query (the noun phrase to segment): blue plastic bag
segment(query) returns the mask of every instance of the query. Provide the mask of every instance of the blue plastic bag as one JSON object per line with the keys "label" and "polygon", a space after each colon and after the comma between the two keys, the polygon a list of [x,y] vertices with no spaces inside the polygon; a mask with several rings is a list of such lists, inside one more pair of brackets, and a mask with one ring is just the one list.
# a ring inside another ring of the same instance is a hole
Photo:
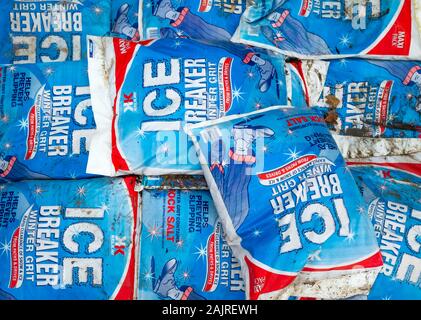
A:
{"label": "blue plastic bag", "polygon": [[136,250],[135,245],[137,222],[138,194],[134,191],[135,177],[113,179],[102,178],[72,181],[25,181],[1,185],[0,198],[0,264],[2,268],[0,275],[0,299],[24,299],[47,300],[65,299],[72,300],[125,299],[133,299],[135,291],[135,260]]}
{"label": "blue plastic bag", "polygon": [[[421,130],[421,61],[378,60],[342,59],[338,61],[331,61],[328,65],[325,72],[321,72],[319,77],[313,74],[318,71],[314,64],[303,73],[307,76],[306,85],[310,86],[308,90],[312,95],[310,104],[323,112],[330,128],[339,134],[357,136],[395,138],[416,138],[420,136]],[[306,63],[302,64],[305,70]]]}
{"label": "blue plastic bag", "polygon": [[[409,0],[388,0],[352,1],[344,0],[326,1],[296,0],[292,1],[284,0],[276,10],[252,23],[248,23],[247,20],[256,20],[254,14],[257,10],[250,7],[251,14],[246,10],[232,41],[273,49],[287,55],[304,58],[337,58],[349,56],[386,57],[393,59],[406,58],[421,59],[421,53],[420,26],[417,29],[415,1]],[[276,6],[279,1],[271,1]]]}
{"label": "blue plastic bag", "polygon": [[7,0],[0,3],[0,11],[4,14],[0,22],[0,39],[2,43],[0,50],[0,64],[75,61],[86,59],[86,35],[105,35],[109,33],[111,22],[111,0],[68,0],[64,1],[48,0],[23,1],[18,0]]}
{"label": "blue plastic bag", "polygon": [[87,172],[108,175],[127,173],[158,175],[173,173],[200,173],[201,169],[191,143],[182,129],[185,123],[195,123],[228,115],[252,111],[273,105],[288,103],[284,72],[285,65],[283,56],[273,55],[227,42],[208,45],[188,39],[168,39],[150,40],[138,43],[115,38],[98,38],[94,37],[89,39],[90,43],[89,70],[93,108],[99,133],[94,137]]}
{"label": "blue plastic bag", "polygon": [[[240,260],[248,299],[299,296],[311,296],[324,298],[347,297],[340,292],[340,286],[347,283],[358,283],[359,289],[369,288],[382,264],[379,250],[370,221],[363,214],[366,210],[363,200],[322,117],[313,111],[301,108],[283,108],[275,107],[251,113],[226,117],[222,119],[194,125],[189,125],[186,129],[195,144],[210,191],[234,255]],[[307,291],[299,290],[301,285],[306,286]]]}
{"label": "blue plastic bag", "polygon": [[354,164],[350,168],[369,208],[369,216],[372,221],[383,258],[384,265],[373,286],[367,299],[374,300],[421,300],[421,290],[419,286],[421,271],[421,254],[420,247],[421,225],[421,167],[419,163],[379,163],[375,164]]}
{"label": "blue plastic bag", "polygon": [[83,62],[67,62],[59,64],[51,63],[26,65],[0,66],[0,180],[45,179],[70,179],[88,177],[93,175],[86,174],[86,168],[90,141],[96,127],[91,108],[91,101],[87,71],[87,64]]}
{"label": "blue plastic bag", "polygon": [[145,188],[142,193],[142,229],[140,247],[139,286],[138,300],[170,299],[179,300],[203,300],[207,299],[230,300],[245,300],[244,283],[241,277],[240,263],[232,254],[231,250],[224,238],[224,233],[209,192],[205,190],[183,190],[179,189],[159,190],[153,190]]}

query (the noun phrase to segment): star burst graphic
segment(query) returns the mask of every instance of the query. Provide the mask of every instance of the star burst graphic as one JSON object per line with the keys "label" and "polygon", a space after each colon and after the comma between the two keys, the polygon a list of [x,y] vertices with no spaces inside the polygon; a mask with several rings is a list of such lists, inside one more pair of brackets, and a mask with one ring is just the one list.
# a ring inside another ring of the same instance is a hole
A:
{"label": "star burst graphic", "polygon": [[189,270],[186,270],[182,272],[181,276],[184,281],[185,281],[191,278],[191,275]]}
{"label": "star burst graphic", "polygon": [[9,255],[9,254],[11,250],[10,242],[9,244],[6,239],[4,242],[0,242],[0,249],[1,253],[0,255],[7,254],[5,255]]}
{"label": "star burst graphic", "polygon": [[85,197],[86,195],[86,188],[83,186],[80,187],[80,185],[77,189],[76,194],[80,197]]}
{"label": "star burst graphic", "polygon": [[151,240],[151,241],[159,237],[160,237],[160,230],[161,228],[157,225],[155,224],[153,227],[148,229],[148,233],[147,237],[152,239]]}
{"label": "star burst graphic", "polygon": [[182,41],[178,40],[175,40],[173,44],[173,48],[177,49],[178,48],[182,46],[183,45]]}
{"label": "star burst graphic", "polygon": [[200,248],[198,247],[196,247],[197,251],[193,253],[197,255],[197,260],[199,260],[199,258],[205,258],[207,255],[207,250],[205,246],[204,248],[202,244],[200,244]]}
{"label": "star burst graphic", "polygon": [[301,152],[296,150],[295,146],[293,150],[289,148],[289,153],[283,153],[288,156],[290,156],[286,159],[289,160],[294,160],[298,159]]}
{"label": "star burst graphic", "polygon": [[358,209],[357,209],[360,214],[364,214],[366,211],[366,210],[363,206],[359,206]]}
{"label": "star burst graphic", "polygon": [[102,14],[103,10],[101,7],[95,6],[94,5],[93,10],[97,15],[98,15]]}
{"label": "star burst graphic", "polygon": [[44,190],[39,186],[36,186],[34,191],[35,195],[40,195],[46,191]]}
{"label": "star burst graphic", "polygon": [[144,139],[146,135],[146,133],[143,129],[139,128],[136,130],[136,136],[142,138],[140,139]]}
{"label": "star burst graphic", "polygon": [[25,118],[21,118],[23,119],[19,120],[17,126],[19,127],[19,131],[23,130],[24,129],[28,128],[28,120]]}
{"label": "star burst graphic", "polygon": [[47,75],[48,76],[53,74],[54,73],[54,69],[50,67],[46,68],[44,72],[46,76]]}
{"label": "star burst graphic", "polygon": [[232,92],[233,96],[233,98],[238,101],[237,102],[241,100],[242,98],[243,100],[243,96],[244,92],[241,91],[241,86],[240,88],[236,88],[235,85]]}
{"label": "star burst graphic", "polygon": [[376,176],[383,178],[383,174],[382,174],[381,170],[375,170],[374,172]]}
{"label": "star burst graphic", "polygon": [[351,42],[350,39],[349,35],[347,33],[346,35],[342,35],[339,39],[339,43],[343,46],[349,46]]}
{"label": "star burst graphic", "polygon": [[184,241],[181,239],[179,239],[175,244],[177,249],[182,249],[184,245]]}
{"label": "star burst graphic", "polygon": [[149,270],[148,271],[142,274],[144,280],[148,280],[146,281],[154,279],[154,273]]}
{"label": "star burst graphic", "polygon": [[351,230],[347,236],[346,237],[347,242],[350,243],[354,241],[355,239],[355,233]]}
{"label": "star burst graphic", "polygon": [[109,208],[107,204],[106,203],[102,203],[101,205],[101,209],[106,213],[110,212],[109,211]]}
{"label": "star burst graphic", "polygon": [[339,62],[340,66],[342,67],[346,67],[346,66],[348,62],[347,60],[343,58],[344,59],[340,59]]}
{"label": "star burst graphic", "polygon": [[386,189],[387,191],[387,186],[384,184],[380,186],[381,192],[383,193]]}
{"label": "star burst graphic", "polygon": [[322,251],[320,248],[319,250],[317,250],[309,255],[308,260],[311,261],[321,261],[320,255]]}

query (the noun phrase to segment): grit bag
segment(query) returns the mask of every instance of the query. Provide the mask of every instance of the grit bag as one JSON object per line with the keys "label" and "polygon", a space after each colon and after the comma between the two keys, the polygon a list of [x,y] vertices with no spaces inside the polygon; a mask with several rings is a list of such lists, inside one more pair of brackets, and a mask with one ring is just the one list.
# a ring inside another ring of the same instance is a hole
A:
{"label": "grit bag", "polygon": [[309,94],[310,105],[322,111],[330,128],[339,134],[345,135],[371,137],[400,138],[418,138],[421,133],[421,61],[348,59],[343,59],[329,62],[317,61],[302,61],[300,65],[304,76],[305,85]]}
{"label": "grit bag", "polygon": [[0,9],[4,16],[0,21],[0,39],[2,43],[0,50],[0,64],[12,64],[50,62],[77,61],[86,59],[86,34],[101,35],[109,34],[111,21],[111,0],[68,0],[64,1],[50,0],[32,0],[28,1],[16,0],[7,0],[0,3]]}
{"label": "grit bag", "polygon": [[416,1],[408,0],[353,0],[319,1],[303,0],[291,1],[286,0],[282,1],[273,1],[277,9],[256,21],[252,23],[246,21],[256,17],[247,18],[249,15],[247,11],[231,41],[273,49],[286,55],[302,58],[340,58],[353,56],[376,57],[388,59],[410,59],[421,60],[421,42],[420,32],[421,28],[417,23]]}
{"label": "grit bag", "polygon": [[0,264],[2,268],[0,275],[0,298],[12,299],[51,300],[61,299],[74,300],[133,299],[135,291],[135,247],[138,206],[138,193],[134,192],[135,177],[125,178],[102,178],[72,181],[25,181],[5,184],[1,186],[0,197],[0,229],[1,247]]}
{"label": "grit bag", "polygon": [[224,233],[221,223],[218,218],[210,193],[206,190],[188,190],[174,189],[162,190],[144,188],[142,195],[142,229],[140,247],[139,286],[138,300],[172,299],[177,300],[245,300],[244,283],[241,277],[240,263],[232,254],[231,250],[224,238]]}
{"label": "grit bag", "polygon": [[[195,144],[209,188],[221,221],[227,234],[226,238],[235,256],[240,260],[248,299],[287,298],[291,296],[312,296],[324,298],[344,298],[353,292],[341,293],[340,286],[358,282],[356,290],[364,290],[370,287],[382,264],[379,248],[369,219],[360,213],[366,211],[363,200],[322,117],[308,108],[286,108],[275,107],[246,114],[229,116],[222,119],[187,126],[186,130]],[[298,290],[301,285],[307,285],[308,292]],[[294,280],[300,280],[300,285],[294,286]],[[299,275],[304,271],[308,275]]]}
{"label": "grit bag", "polygon": [[86,173],[90,141],[96,127],[91,106],[91,101],[86,62],[66,62],[60,64],[48,63],[5,66],[0,67],[0,180],[47,179],[71,179],[88,177],[93,176]]}
{"label": "grit bag", "polygon": [[373,286],[368,296],[369,300],[421,300],[421,290],[419,284],[421,273],[421,253],[420,249],[421,225],[421,167],[420,163],[409,164],[392,162],[393,163],[367,163],[353,164],[350,168],[369,208],[368,214],[373,224],[383,259],[384,265]]}
{"label": "grit bag", "polygon": [[99,133],[93,137],[88,164],[88,172],[110,176],[128,173],[154,175],[187,173],[192,174],[201,173],[201,169],[191,142],[183,131],[184,124],[193,123],[219,118],[227,114],[235,114],[251,111],[273,105],[288,103],[284,72],[285,62],[281,55],[273,55],[227,42],[208,45],[188,39],[163,39],[134,42],[121,39],[92,37],[89,41],[89,74],[94,114]]}

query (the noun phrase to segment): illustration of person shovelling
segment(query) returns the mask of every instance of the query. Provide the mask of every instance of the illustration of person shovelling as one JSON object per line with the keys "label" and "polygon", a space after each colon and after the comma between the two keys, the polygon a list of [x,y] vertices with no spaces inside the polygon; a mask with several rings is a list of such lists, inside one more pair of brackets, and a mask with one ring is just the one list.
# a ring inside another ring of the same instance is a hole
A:
{"label": "illustration of person shovelling", "polygon": [[[154,292],[160,297],[164,299],[169,298],[175,300],[206,300],[203,296],[199,295],[191,286],[184,286],[178,287],[175,280],[175,274],[178,264],[177,260],[173,258],[166,262],[162,269],[161,273],[158,279],[152,279],[152,287]],[[151,268],[153,275],[155,271],[155,262],[153,256],[151,259]]]}
{"label": "illustration of person shovelling", "polygon": [[[256,66],[259,72],[260,76],[258,87],[261,92],[266,92],[271,86],[273,79],[278,77],[274,65],[269,61],[262,58],[255,52],[244,46],[230,42],[232,36],[229,32],[222,28],[207,22],[199,16],[192,13],[190,9],[186,7],[174,8],[172,4],[171,0],[159,0],[153,10],[153,15],[162,19],[169,21],[171,27],[160,29],[161,38],[191,38],[203,43],[223,49],[240,58],[243,63],[252,66]],[[127,36],[130,40],[137,41],[140,34],[134,26],[130,25],[128,17],[129,5],[123,4],[118,11],[114,26],[113,31],[121,33]],[[181,36],[177,30],[182,31]]]}
{"label": "illustration of person shovelling", "polygon": [[[248,189],[252,176],[251,169],[256,165],[256,155],[253,149],[253,145],[258,138],[271,138],[274,134],[272,129],[262,126],[247,125],[244,121],[235,125],[232,130],[232,137],[234,145],[229,151],[228,156],[229,159],[224,159],[219,148],[225,149],[222,141],[218,140],[212,144],[212,154],[218,155],[218,159],[212,163],[210,170],[214,178],[222,197],[235,229],[236,230],[240,227],[246,218],[249,212],[249,198]],[[235,193],[230,192],[236,189]]]}
{"label": "illustration of person shovelling", "polygon": [[[280,8],[266,16],[264,19],[270,22],[270,25],[264,25],[260,27],[264,37],[276,47],[282,50],[295,52],[300,54],[309,55],[323,55],[340,54],[337,47],[334,53],[328,46],[323,38],[311,32],[309,32],[299,20],[291,16],[290,11],[291,10]],[[373,12],[369,19],[379,19],[390,12],[387,8],[381,12],[374,13]],[[364,12],[358,13],[357,17],[364,18],[368,15],[365,10],[361,10]],[[276,8],[282,6],[287,0],[277,0]],[[358,12],[359,5],[356,1],[354,10]],[[308,4],[306,0],[303,4]],[[311,5],[306,9],[311,8]]]}
{"label": "illustration of person shovelling", "polygon": [[[253,145],[258,138],[267,138],[272,137],[274,133],[272,129],[262,126],[255,126],[249,125],[244,122],[240,122],[232,128],[232,136],[235,144],[229,151],[229,158],[227,168],[222,164],[227,162],[222,157],[219,151],[222,143],[218,138],[219,136],[217,132],[210,132],[212,139],[212,152],[216,152],[219,159],[213,163],[210,169],[220,191],[232,221],[233,225],[236,230],[240,227],[246,218],[249,212],[249,206],[248,187],[252,177],[249,171],[256,163],[256,156],[253,150]],[[162,298],[170,298],[176,300],[205,300],[205,298],[197,293],[192,286],[184,286],[178,287],[175,280],[175,274],[178,263],[176,259],[171,259],[165,263],[158,279],[152,279],[152,290]],[[155,274],[155,261],[153,257],[151,259],[151,268],[152,274]],[[237,190],[233,198],[231,190]],[[248,120],[256,119],[261,116],[257,116]]]}

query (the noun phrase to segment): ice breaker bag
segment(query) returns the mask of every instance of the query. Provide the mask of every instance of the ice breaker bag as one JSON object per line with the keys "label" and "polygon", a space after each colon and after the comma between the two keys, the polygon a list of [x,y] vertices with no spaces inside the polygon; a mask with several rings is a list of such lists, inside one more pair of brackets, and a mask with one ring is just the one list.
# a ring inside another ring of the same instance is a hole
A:
{"label": "ice breaker bag", "polygon": [[233,41],[272,49],[291,56],[306,58],[336,58],[350,56],[388,57],[393,59],[409,57],[415,59],[421,59],[421,49],[420,26],[417,27],[415,1],[409,0],[361,0],[357,1],[341,0],[331,1],[323,0],[319,1],[303,0],[289,1],[274,1],[281,2],[280,7],[253,23],[247,23],[248,11],[246,10],[238,28],[232,39]]}
{"label": "ice breaker bag", "polygon": [[350,167],[352,172],[369,207],[369,216],[373,223],[383,259],[384,265],[371,290],[368,299],[406,300],[411,299],[417,300],[421,299],[421,290],[419,284],[421,273],[421,253],[420,249],[421,225],[421,164],[378,163],[373,165],[367,164],[355,164]]}
{"label": "ice breaker bag", "polygon": [[206,299],[231,300],[245,299],[244,283],[241,277],[240,262],[233,256],[230,248],[224,239],[224,233],[209,192],[205,190],[182,190],[178,189],[160,190],[153,190],[145,189],[142,193],[142,227],[140,249],[139,282],[139,290],[138,299],[142,300],[147,299],[202,300]]}
{"label": "ice breaker bag", "polygon": [[201,169],[191,143],[182,130],[184,124],[219,118],[227,114],[235,114],[258,109],[273,105],[287,103],[287,94],[284,73],[284,58],[279,55],[275,56],[231,43],[217,43],[211,46],[188,39],[169,39],[149,40],[139,43],[116,38],[106,38],[93,37],[89,40],[89,73],[93,108],[99,132],[93,139],[90,158],[88,164],[88,172],[107,175],[130,173],[155,175],[171,173],[200,173]]}
{"label": "ice breaker bag", "polygon": [[1,186],[0,197],[0,264],[2,268],[0,275],[0,298],[12,299],[69,299],[73,300],[84,299],[132,299],[134,295],[135,242],[138,200],[138,194],[134,192],[135,177],[125,178],[102,178],[72,181],[29,181],[8,183]]}
{"label": "ice breaker bag", "polygon": [[88,177],[93,175],[86,174],[87,156],[91,139],[96,127],[91,106],[89,83],[87,72],[87,63],[81,62],[67,62],[59,64],[53,63],[24,65],[0,66],[0,180],[45,179],[64,179]]}
{"label": "ice breaker bag", "polygon": [[[421,133],[421,61],[385,60],[343,59],[329,62],[303,62],[303,70],[310,95],[310,104],[323,112],[330,128],[340,134],[358,136],[396,138],[409,138],[418,137]],[[317,64],[328,64],[325,66],[317,66]]]}
{"label": "ice breaker bag", "polygon": [[86,58],[86,34],[105,35],[110,31],[111,18],[110,14],[111,0],[69,0],[65,1],[49,0],[7,0],[0,3],[0,9],[4,16],[0,21],[0,38],[2,45],[0,49],[0,64],[12,63],[16,64],[23,63],[77,61]]}
{"label": "ice breaker bag", "polygon": [[[331,280],[346,275],[364,280],[359,283],[369,289],[382,262],[372,227],[368,218],[360,213],[366,211],[361,196],[321,116],[308,109],[274,107],[247,114],[230,116],[214,121],[189,126],[185,128],[194,141],[212,197],[227,235],[226,239],[233,250],[234,255],[240,260],[245,281],[247,298],[286,298],[291,295],[304,296],[295,292],[296,288],[288,289],[305,265],[313,280],[327,278]],[[340,297],[340,292],[329,290],[325,286],[335,287],[335,281],[322,282],[312,288],[312,296],[322,295]]]}

